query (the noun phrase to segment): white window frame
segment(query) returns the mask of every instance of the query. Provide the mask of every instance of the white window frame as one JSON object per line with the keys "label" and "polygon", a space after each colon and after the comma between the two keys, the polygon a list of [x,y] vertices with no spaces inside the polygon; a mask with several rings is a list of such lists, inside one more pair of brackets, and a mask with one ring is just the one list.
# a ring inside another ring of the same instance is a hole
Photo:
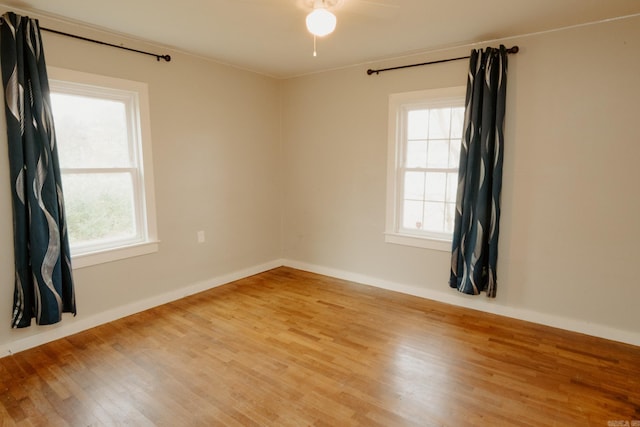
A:
{"label": "white window frame", "polygon": [[[154,186],[148,90],[147,84],[138,82],[54,67],[47,68],[51,93],[59,93],[94,96],[104,99],[120,100],[127,104],[129,136],[132,142],[134,164],[131,168],[110,168],[114,171],[118,169],[132,174],[134,186],[134,201],[138,234],[135,238],[110,242],[105,240],[100,244],[71,247],[72,264],[75,269],[157,252],[159,245],[155,208]],[[62,169],[64,187],[64,173],[92,173],[97,171],[91,168]]]}
{"label": "white window frame", "polygon": [[457,105],[464,105],[466,87],[462,86],[444,88],[389,94],[389,110],[387,169],[387,199],[385,233],[385,242],[450,252],[452,241],[452,235],[447,233],[424,232],[414,233],[401,229],[401,206],[403,190],[402,166],[404,157],[406,138],[406,118],[408,110],[419,108],[434,108]]}

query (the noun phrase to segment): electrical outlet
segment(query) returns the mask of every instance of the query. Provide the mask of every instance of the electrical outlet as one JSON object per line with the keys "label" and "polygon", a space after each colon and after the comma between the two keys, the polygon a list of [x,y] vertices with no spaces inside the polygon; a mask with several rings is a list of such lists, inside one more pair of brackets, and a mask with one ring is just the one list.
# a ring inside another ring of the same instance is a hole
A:
{"label": "electrical outlet", "polygon": [[205,241],[205,231],[201,230],[197,232],[197,239],[198,243],[204,243]]}

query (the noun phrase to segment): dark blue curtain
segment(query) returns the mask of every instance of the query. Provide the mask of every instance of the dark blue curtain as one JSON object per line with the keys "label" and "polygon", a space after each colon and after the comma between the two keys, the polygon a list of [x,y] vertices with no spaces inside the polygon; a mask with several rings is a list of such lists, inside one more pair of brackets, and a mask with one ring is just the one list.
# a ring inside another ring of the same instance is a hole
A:
{"label": "dark blue curtain", "polygon": [[2,16],[0,27],[0,55],[3,85],[5,89],[5,103],[14,225],[15,279],[12,328],[29,327],[34,316],[37,324],[45,325],[60,322],[63,312],[76,313],[76,308],[69,247],[64,212],[61,181],[54,128],[50,105],[50,93],[38,21],[9,12]]}
{"label": "dark blue curtain", "polygon": [[501,45],[499,49],[473,50],[470,56],[470,67],[468,75],[464,129],[460,156],[459,177],[451,262],[450,286],[466,294],[476,295],[483,291],[490,297],[495,297],[497,285],[496,267],[497,263],[504,142],[503,130],[505,111],[507,72],[507,49]]}

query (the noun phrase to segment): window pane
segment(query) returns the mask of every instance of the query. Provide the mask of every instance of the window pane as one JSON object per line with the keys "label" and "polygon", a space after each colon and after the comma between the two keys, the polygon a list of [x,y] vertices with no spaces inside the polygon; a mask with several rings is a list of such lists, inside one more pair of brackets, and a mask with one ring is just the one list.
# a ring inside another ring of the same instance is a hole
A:
{"label": "window pane", "polygon": [[406,164],[406,168],[422,168],[426,167],[427,161],[427,142],[424,140],[420,141],[410,141],[407,143]]}
{"label": "window pane", "polygon": [[461,140],[451,140],[449,146],[449,168],[459,168],[460,156],[461,144]]}
{"label": "window pane", "polygon": [[444,202],[446,193],[446,173],[432,172],[426,173],[426,178],[425,201],[435,201]]}
{"label": "window pane", "polygon": [[123,167],[130,167],[131,159],[127,126],[126,107],[125,102],[59,93],[51,93],[51,100],[54,117],[61,168]]}
{"label": "window pane", "polygon": [[427,162],[427,168],[447,168],[449,163],[449,140],[431,140],[428,145]]}
{"label": "window pane", "polygon": [[418,200],[422,201],[424,199],[425,183],[425,174],[421,172],[405,172],[404,195],[404,199],[409,199]]}
{"label": "window pane", "polygon": [[455,138],[457,139],[462,138],[464,117],[465,109],[464,107],[460,107],[456,108],[452,108],[451,123],[451,138]]}
{"label": "window pane", "polygon": [[429,126],[428,133],[430,139],[440,139],[449,138],[450,128],[451,112],[451,108],[444,108],[442,109],[431,109],[429,117]]}
{"label": "window pane", "polygon": [[402,227],[406,229],[413,229],[418,230],[422,229],[423,225],[423,202],[413,201],[404,201],[403,206],[403,220]]}
{"label": "window pane", "polygon": [[449,233],[453,233],[455,224],[455,204],[451,203],[447,203],[445,207],[445,227],[444,231]]}
{"label": "window pane", "polygon": [[447,178],[446,201],[449,202],[455,203],[456,201],[458,181],[458,173],[447,173]]}
{"label": "window pane", "polygon": [[440,203],[426,202],[424,210],[424,229],[430,231],[442,232],[444,227],[445,206],[444,203]]}
{"label": "window pane", "polygon": [[130,173],[102,173],[100,174],[66,174],[62,177],[64,188],[65,205],[71,246],[81,244],[85,244],[107,239],[125,239],[135,237],[137,233],[135,222],[133,199],[133,185]]}
{"label": "window pane", "polygon": [[408,139],[426,139],[428,135],[429,114],[429,110],[413,110],[408,112],[407,119],[407,131]]}

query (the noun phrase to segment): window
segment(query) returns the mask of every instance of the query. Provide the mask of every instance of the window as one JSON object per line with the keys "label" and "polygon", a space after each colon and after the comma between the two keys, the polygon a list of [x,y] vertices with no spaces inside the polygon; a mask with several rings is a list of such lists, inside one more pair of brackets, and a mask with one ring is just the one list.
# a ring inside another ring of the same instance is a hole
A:
{"label": "window", "polygon": [[392,94],[389,101],[389,129],[386,238],[386,242],[450,251],[454,224],[460,147],[463,129],[465,92],[465,87],[451,88]]}
{"label": "window", "polygon": [[68,229],[74,268],[77,268],[157,251],[157,247],[147,88],[146,84],[50,67],[48,71],[51,91],[51,98],[61,170]]}

